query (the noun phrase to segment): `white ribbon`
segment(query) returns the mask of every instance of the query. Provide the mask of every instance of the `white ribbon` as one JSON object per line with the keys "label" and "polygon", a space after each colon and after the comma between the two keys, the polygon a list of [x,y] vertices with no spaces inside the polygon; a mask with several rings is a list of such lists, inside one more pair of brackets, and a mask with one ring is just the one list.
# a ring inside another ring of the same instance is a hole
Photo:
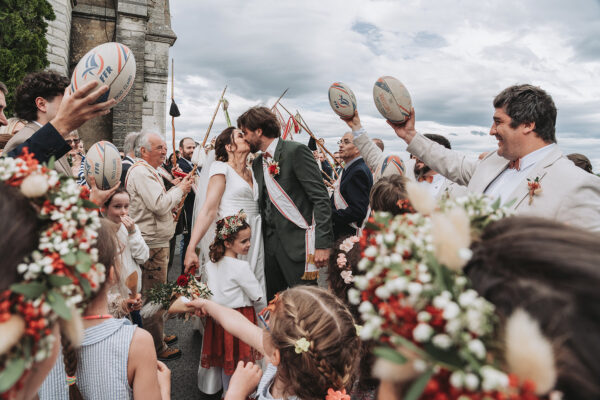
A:
{"label": "white ribbon", "polygon": [[272,203],[285,218],[300,228],[305,230],[305,252],[306,256],[305,267],[305,272],[302,279],[315,279],[318,274],[318,269],[314,263],[315,243],[315,223],[313,214],[312,224],[309,225],[296,206],[293,201],[268,171],[268,163],[263,155],[263,169],[265,185],[270,199]]}

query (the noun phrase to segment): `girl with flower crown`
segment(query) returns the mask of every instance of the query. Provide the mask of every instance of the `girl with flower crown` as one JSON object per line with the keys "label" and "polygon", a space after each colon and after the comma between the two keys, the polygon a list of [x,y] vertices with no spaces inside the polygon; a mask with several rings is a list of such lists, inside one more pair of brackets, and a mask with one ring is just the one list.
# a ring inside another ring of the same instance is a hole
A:
{"label": "girl with flower crown", "polygon": [[[187,304],[197,309],[197,313],[210,315],[229,332],[265,355],[267,366],[256,391],[256,399],[351,400],[346,391],[352,387],[356,378],[360,349],[360,342],[352,316],[344,303],[328,291],[313,286],[299,286],[280,292],[259,317],[266,328],[261,329],[233,310],[210,300],[197,299]],[[227,399],[245,399],[257,387],[253,384],[260,372],[250,365],[243,366],[240,362],[226,395]]]}
{"label": "girl with flower crown", "polygon": [[[210,260],[206,265],[207,285],[213,294],[212,299],[217,303],[234,309],[252,324],[256,324],[256,315],[255,308],[259,310],[265,306],[265,297],[261,285],[254,275],[249,263],[245,260],[238,259],[238,255],[247,255],[251,246],[251,229],[242,210],[235,215],[229,216],[217,221],[215,239],[210,246],[209,253]],[[209,316],[204,331],[200,365],[198,373],[198,387],[203,393],[210,394],[216,393],[221,389],[227,390],[229,380],[234,371],[238,361],[255,361],[258,357],[258,353],[247,344],[237,339],[214,319]]]}

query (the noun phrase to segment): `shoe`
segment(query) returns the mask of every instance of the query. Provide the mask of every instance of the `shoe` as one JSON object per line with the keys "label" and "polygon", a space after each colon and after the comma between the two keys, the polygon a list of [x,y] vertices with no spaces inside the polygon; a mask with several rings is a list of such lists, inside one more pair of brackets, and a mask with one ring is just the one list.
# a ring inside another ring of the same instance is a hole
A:
{"label": "shoe", "polygon": [[182,354],[180,350],[178,349],[167,347],[167,349],[157,354],[157,356],[158,360],[163,361],[170,361],[175,360],[181,357]]}
{"label": "shoe", "polygon": [[165,344],[170,345],[175,343],[178,341],[178,337],[175,335],[165,335],[163,339],[165,343]]}

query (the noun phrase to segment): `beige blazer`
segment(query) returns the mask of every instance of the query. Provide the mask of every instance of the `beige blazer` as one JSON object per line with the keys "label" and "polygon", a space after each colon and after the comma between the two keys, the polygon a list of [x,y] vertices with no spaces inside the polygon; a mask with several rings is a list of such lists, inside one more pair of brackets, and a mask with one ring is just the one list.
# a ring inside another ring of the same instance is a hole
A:
{"label": "beige blazer", "polygon": [[[555,148],[543,159],[536,164],[514,191],[506,196],[507,201],[515,200],[511,207],[517,214],[543,217],[559,221],[593,231],[600,231],[600,178],[577,167],[563,155],[559,148]],[[458,184],[466,185],[471,192],[483,193],[496,177],[506,169],[509,161],[500,156],[494,151],[481,160],[472,159],[461,153],[447,149],[417,133],[406,150],[422,160],[433,169]],[[533,180],[538,177],[543,191],[533,197],[533,201],[529,205],[529,191],[527,179]]]}
{"label": "beige blazer", "polygon": [[[10,139],[7,143],[3,152],[7,153],[17,147],[23,143],[33,135],[40,127],[34,122],[30,122],[26,125]],[[57,172],[67,176],[74,176],[73,174],[66,155],[55,161],[54,168]]]}

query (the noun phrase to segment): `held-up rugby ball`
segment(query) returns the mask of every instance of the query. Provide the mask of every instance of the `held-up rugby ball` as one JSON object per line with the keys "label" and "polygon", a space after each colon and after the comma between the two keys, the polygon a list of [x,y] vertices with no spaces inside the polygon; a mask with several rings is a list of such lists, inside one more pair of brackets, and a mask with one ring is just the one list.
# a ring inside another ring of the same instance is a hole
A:
{"label": "held-up rugby ball", "polygon": [[412,106],[410,95],[405,86],[398,80],[390,76],[383,76],[376,81],[373,90],[373,96],[376,107],[383,117],[395,123],[401,123],[405,121],[410,114]]}
{"label": "held-up rugby ball", "polygon": [[341,82],[334,82],[329,89],[329,101],[332,108],[335,113],[344,118],[349,118],[353,116],[356,110],[356,99],[354,94],[348,86]]}
{"label": "held-up rugby ball", "polygon": [[106,141],[100,141],[91,146],[85,158],[84,170],[86,181],[91,186],[89,177],[94,176],[97,185],[100,189],[105,190],[109,189],[115,185],[120,179],[122,170],[121,158],[118,150],[114,144]]}
{"label": "held-up rugby ball", "polygon": [[101,84],[106,84],[110,89],[98,99],[97,102],[103,102],[114,98],[118,103],[125,97],[131,88],[134,82],[136,71],[136,64],[134,56],[131,50],[126,46],[120,43],[111,42],[100,45],[94,48],[82,57],[73,72],[70,88],[72,93],[91,81],[97,81]]}

